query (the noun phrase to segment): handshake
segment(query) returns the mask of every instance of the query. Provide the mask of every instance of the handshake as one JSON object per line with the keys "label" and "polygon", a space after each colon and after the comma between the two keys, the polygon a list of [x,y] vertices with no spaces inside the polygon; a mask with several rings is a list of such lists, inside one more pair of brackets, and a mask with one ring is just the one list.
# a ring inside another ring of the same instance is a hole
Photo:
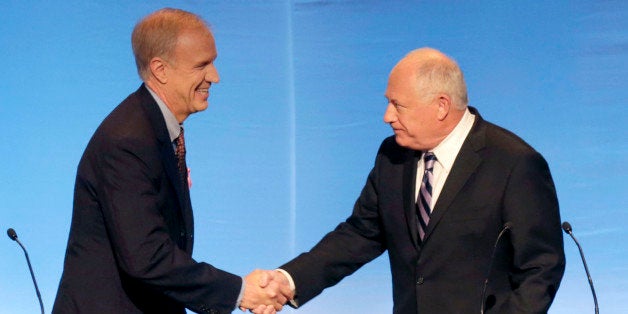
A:
{"label": "handshake", "polygon": [[244,288],[244,292],[241,300],[239,306],[242,311],[250,310],[253,314],[273,314],[282,309],[287,302],[294,299],[294,292],[287,277],[281,271],[263,270],[256,269],[244,278],[245,283]]}

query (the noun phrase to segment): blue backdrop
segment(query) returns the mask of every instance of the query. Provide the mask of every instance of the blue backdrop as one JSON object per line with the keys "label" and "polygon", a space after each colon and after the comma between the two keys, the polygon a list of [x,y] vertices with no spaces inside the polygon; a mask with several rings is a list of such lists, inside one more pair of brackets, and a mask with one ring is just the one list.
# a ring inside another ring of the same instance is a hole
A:
{"label": "blue backdrop", "polygon": [[[99,122],[139,84],[130,47],[130,34],[135,23],[146,14],[169,5],[199,13],[213,25],[219,54],[217,65],[222,81],[213,87],[209,109],[186,120],[188,159],[194,184],[191,191],[197,231],[194,257],[243,276],[255,268],[273,268],[314,245],[323,235],[348,216],[370,169],[380,141],[393,133],[381,120],[387,103],[383,95],[390,69],[407,51],[424,46],[435,47],[456,58],[466,75],[471,104],[479,109],[484,118],[516,132],[545,156],[554,175],[563,219],[570,221],[586,252],[602,310],[606,313],[627,312],[628,269],[626,191],[628,72],[628,3],[623,1],[374,1],[306,0],[244,1],[65,1],[59,2],[4,0],[0,8],[0,124],[2,128],[0,206],[0,229],[15,228],[30,254],[47,311],[51,310],[61,271],[71,216],[74,175],[83,149]],[[392,303],[388,257],[383,255],[297,311],[288,308],[287,313],[391,313]],[[0,243],[0,313],[37,313],[38,305],[22,251],[6,237]],[[578,252],[570,238],[564,238],[568,264],[565,277],[550,313],[591,313],[594,307]]]}

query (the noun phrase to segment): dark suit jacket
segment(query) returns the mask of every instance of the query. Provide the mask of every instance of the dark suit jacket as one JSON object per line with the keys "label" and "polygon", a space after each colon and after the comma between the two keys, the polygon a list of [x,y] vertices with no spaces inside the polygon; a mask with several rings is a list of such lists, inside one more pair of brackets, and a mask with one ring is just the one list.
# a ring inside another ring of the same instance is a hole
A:
{"label": "dark suit jacket", "polygon": [[434,208],[424,242],[417,240],[418,235],[414,197],[417,162],[422,153],[400,147],[391,136],[382,143],[373,168],[349,218],[326,236],[309,252],[301,255],[281,267],[292,275],[295,282],[298,304],[303,304],[387,250],[389,255],[393,285],[394,313],[479,313],[483,283],[498,234],[506,222],[511,222],[512,228],[501,240],[498,246],[487,292],[487,313],[542,313],[548,310],[561,281],[565,263],[558,205],[555,190],[547,164],[543,157],[522,140],[510,132],[483,120],[474,108],[469,108],[476,116],[476,120],[460,151]]}
{"label": "dark suit jacket", "polygon": [[215,313],[232,313],[241,288],[241,278],[192,259],[193,233],[193,220],[188,188],[179,178],[174,152],[162,113],[146,87],[142,86],[122,102],[101,124],[88,144],[78,167],[74,196],[74,207],[63,273],[52,313],[66,314],[71,313],[185,313],[184,306],[196,312]]}

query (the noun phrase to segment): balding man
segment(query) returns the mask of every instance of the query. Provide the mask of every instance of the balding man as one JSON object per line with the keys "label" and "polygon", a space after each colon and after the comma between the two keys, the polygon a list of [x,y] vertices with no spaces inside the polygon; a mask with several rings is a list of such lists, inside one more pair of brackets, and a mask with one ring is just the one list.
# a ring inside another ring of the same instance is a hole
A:
{"label": "balding man", "polygon": [[[515,134],[483,120],[476,108],[467,107],[467,92],[462,72],[454,60],[434,49],[424,48],[410,52],[391,71],[385,95],[389,102],[383,120],[392,127],[395,135],[384,140],[378,152],[374,166],[349,218],[326,236],[310,251],[281,266],[279,271],[292,278],[282,281],[296,289],[296,296],[292,302],[297,308],[387,250],[389,255],[393,282],[394,313],[479,313],[482,306],[489,313],[545,313],[550,307],[563,275],[565,263],[557,197],[548,166],[543,157]],[[483,301],[483,285],[488,272],[489,281]],[[505,229],[501,239],[493,252],[497,237]]]}
{"label": "balding man", "polygon": [[256,271],[243,278],[192,258],[194,229],[183,135],[183,122],[190,115],[208,108],[209,88],[220,80],[215,64],[217,53],[213,35],[204,21],[197,15],[179,9],[162,9],[147,16],[136,25],[131,39],[139,75],[144,83],[111,112],[98,128],[86,148],[78,167],[74,196],[74,208],[63,273],[52,312],[62,314],[80,313],[99,314],[140,313],[183,314],[186,308],[199,313],[231,313],[237,306],[272,313],[281,308],[287,299],[277,291],[277,285],[263,289],[257,284],[267,273]]}

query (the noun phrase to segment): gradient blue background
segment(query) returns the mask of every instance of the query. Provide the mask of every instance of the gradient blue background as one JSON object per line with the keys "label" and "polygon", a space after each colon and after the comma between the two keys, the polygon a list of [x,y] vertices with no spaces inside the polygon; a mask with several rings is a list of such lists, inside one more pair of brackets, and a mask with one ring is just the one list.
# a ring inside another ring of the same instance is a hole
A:
{"label": "gradient blue background", "polygon": [[[563,219],[570,221],[586,252],[603,313],[628,313],[625,299],[628,288],[627,201],[626,190],[628,74],[628,4],[624,1],[286,1],[55,1],[4,0],[0,6],[0,122],[3,142],[0,146],[0,229],[15,228],[30,254],[47,312],[51,310],[61,272],[71,215],[74,176],[81,153],[99,122],[122,100],[140,85],[130,47],[130,34],[135,23],[146,14],[169,5],[199,13],[213,25],[219,54],[217,65],[222,81],[211,88],[210,109],[186,120],[188,159],[194,184],[191,191],[196,225],[195,258],[243,276],[255,268],[274,268],[312,246],[349,214],[369,171],[381,140],[393,133],[381,120],[387,103],[383,95],[391,67],[410,50],[430,45],[456,58],[466,75],[471,104],[479,109],[484,118],[516,132],[545,156],[554,175]],[[390,313],[392,308],[390,273],[386,254],[298,310],[286,309],[287,313]],[[0,313],[37,313],[39,308],[21,249],[6,237],[0,241]],[[565,246],[568,261],[564,279],[550,313],[593,313],[593,303],[576,246],[567,236]]]}

